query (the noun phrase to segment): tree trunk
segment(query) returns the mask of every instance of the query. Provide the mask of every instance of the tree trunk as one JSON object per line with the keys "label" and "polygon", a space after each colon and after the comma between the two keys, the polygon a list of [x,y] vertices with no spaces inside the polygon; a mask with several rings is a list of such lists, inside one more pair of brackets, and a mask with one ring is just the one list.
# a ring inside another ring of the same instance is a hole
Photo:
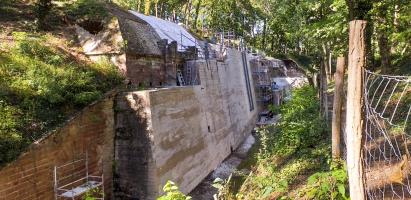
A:
{"label": "tree trunk", "polygon": [[390,23],[388,19],[388,11],[387,11],[389,7],[387,4],[383,4],[382,6],[377,9],[377,19],[380,27],[378,31],[378,43],[379,51],[381,58],[381,63],[382,73],[386,73],[389,68],[391,63],[390,58],[390,46],[388,36],[388,27]]}
{"label": "tree trunk", "polygon": [[185,15],[185,24],[188,29],[189,25],[188,27],[189,23],[192,4],[192,0],[189,0],[186,6],[185,13],[184,11]]}
{"label": "tree trunk", "polygon": [[140,14],[141,10],[141,0],[138,0],[137,7],[137,12],[139,12]]}
{"label": "tree trunk", "polygon": [[151,0],[145,0],[144,9],[144,14],[146,15],[150,15]]}
{"label": "tree trunk", "polygon": [[262,48],[264,52],[266,49],[266,31],[267,27],[266,22],[267,24],[267,20],[268,19],[264,18],[263,34]]}
{"label": "tree trunk", "polygon": [[331,62],[329,62],[330,56],[331,58],[331,53],[330,48],[328,43],[323,43],[322,48],[323,46],[323,56],[322,58],[325,70],[325,75],[328,81],[331,81]]}
{"label": "tree trunk", "polygon": [[158,1],[160,0],[155,0],[155,16],[158,17]]}
{"label": "tree trunk", "polygon": [[375,59],[374,56],[374,52],[372,42],[372,38],[374,30],[373,31],[374,27],[373,24],[375,24],[371,21],[367,23],[365,35],[366,54],[366,68],[372,69],[373,68],[374,68]]}
{"label": "tree trunk", "polygon": [[337,62],[337,66],[334,79],[335,79],[335,87],[333,104],[332,127],[332,157],[335,158],[340,158],[341,156],[341,120],[342,114],[343,90],[344,82],[345,58],[343,57],[338,57]]}
{"label": "tree trunk", "polygon": [[382,72],[385,73],[387,72],[390,67],[391,63],[390,58],[390,48],[388,38],[385,32],[383,31],[381,31],[378,38],[378,44],[380,52],[381,60]]}
{"label": "tree trunk", "polygon": [[347,168],[349,176],[349,183],[350,199],[363,200],[365,199],[363,166],[362,165],[362,144],[363,122],[362,116],[363,116],[362,110],[363,92],[363,67],[365,67],[365,58],[366,54],[365,47],[365,29],[367,22],[362,20],[355,20],[350,22],[349,31],[349,46],[348,69],[348,82],[346,118],[347,149]]}
{"label": "tree trunk", "polygon": [[332,52],[329,48],[328,55],[328,71],[329,77],[328,81],[331,82],[333,80],[332,69]]}
{"label": "tree trunk", "polygon": [[320,100],[321,110],[321,114],[327,122],[328,125],[328,105],[327,90],[328,86],[327,88],[326,66],[326,62],[324,60],[321,62],[320,69]]}
{"label": "tree trunk", "polygon": [[202,2],[202,0],[198,0],[198,2],[195,9],[195,18],[193,24],[193,29],[195,30],[197,29],[197,25],[198,21],[199,13]]}

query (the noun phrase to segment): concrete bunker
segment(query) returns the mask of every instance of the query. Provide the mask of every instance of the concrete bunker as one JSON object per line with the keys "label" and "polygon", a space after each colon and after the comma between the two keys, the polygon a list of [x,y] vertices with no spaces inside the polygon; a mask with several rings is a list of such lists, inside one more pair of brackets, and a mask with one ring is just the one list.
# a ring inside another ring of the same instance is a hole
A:
{"label": "concrete bunker", "polygon": [[[117,96],[115,105],[116,133],[114,158],[116,163],[114,184],[114,197],[121,199],[153,199],[162,192],[162,187],[168,179],[177,183],[183,192],[188,193],[212,171],[235,149],[244,141],[254,128],[257,118],[256,102],[252,74],[249,63],[254,56],[245,52],[212,44],[196,39],[182,27],[174,23],[150,16],[146,16],[132,11],[128,12],[112,6],[111,11],[118,19],[123,38],[126,42],[126,75],[129,81],[129,90],[121,93]],[[136,92],[135,88],[146,89]]]}

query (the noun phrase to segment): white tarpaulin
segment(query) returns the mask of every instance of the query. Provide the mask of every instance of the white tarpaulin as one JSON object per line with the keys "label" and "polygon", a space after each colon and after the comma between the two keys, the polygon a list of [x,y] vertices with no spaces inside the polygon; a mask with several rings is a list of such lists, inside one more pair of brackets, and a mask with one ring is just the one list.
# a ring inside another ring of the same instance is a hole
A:
{"label": "white tarpaulin", "polygon": [[271,78],[271,79],[272,82],[276,82],[277,86],[281,89],[289,89],[292,87],[300,87],[306,83],[308,82],[307,78],[303,77],[278,77],[274,78]]}
{"label": "white tarpaulin", "polygon": [[172,41],[176,41],[178,45],[178,51],[185,51],[187,47],[192,46],[198,46],[196,40],[186,29],[179,25],[172,22],[168,21],[152,16],[147,16],[143,14],[134,11],[130,11],[130,12],[146,22],[154,28],[156,32],[160,37],[162,39],[167,39],[169,43],[170,42]]}

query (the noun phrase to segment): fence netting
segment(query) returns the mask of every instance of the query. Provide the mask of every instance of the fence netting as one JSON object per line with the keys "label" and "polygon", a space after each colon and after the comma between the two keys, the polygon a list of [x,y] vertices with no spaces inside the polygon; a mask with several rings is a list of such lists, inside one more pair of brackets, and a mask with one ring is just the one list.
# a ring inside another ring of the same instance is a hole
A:
{"label": "fence netting", "polygon": [[368,199],[411,199],[411,175],[410,177],[411,167],[410,162],[411,140],[410,136],[411,132],[410,114],[411,108],[411,93],[410,78],[406,76],[391,76],[378,74],[364,69],[364,110],[365,114],[364,123],[364,131],[363,162],[365,177],[365,182],[366,192]]}

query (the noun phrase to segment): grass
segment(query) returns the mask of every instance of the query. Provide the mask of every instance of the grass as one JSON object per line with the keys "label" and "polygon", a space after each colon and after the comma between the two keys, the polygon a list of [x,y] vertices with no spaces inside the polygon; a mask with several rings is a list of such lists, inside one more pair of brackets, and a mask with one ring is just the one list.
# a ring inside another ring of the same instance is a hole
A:
{"label": "grass", "polygon": [[102,60],[98,63],[94,63],[78,60],[61,52],[54,44],[47,42],[57,40],[53,35],[43,36],[33,35],[29,36],[25,33],[14,33],[15,46],[8,47],[6,51],[0,53],[0,166],[13,160],[30,144],[40,138],[46,133],[65,121],[71,115],[92,102],[101,98],[104,93],[121,83],[122,78],[115,67],[107,60]]}

